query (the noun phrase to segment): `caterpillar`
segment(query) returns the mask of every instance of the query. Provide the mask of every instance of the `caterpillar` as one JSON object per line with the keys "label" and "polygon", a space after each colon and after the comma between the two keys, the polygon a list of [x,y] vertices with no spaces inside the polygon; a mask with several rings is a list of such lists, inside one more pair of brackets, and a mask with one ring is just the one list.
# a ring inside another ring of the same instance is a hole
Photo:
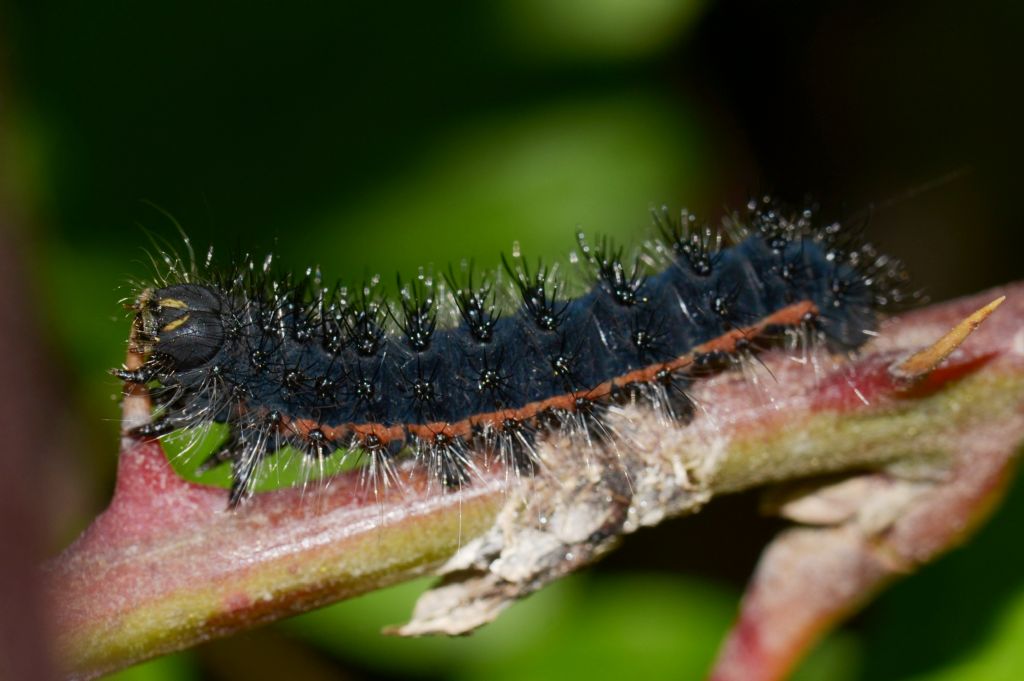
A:
{"label": "caterpillar", "polygon": [[155,406],[155,420],[130,431],[136,437],[156,437],[214,422],[228,425],[229,438],[200,468],[231,464],[230,508],[251,494],[261,462],[290,446],[317,462],[336,455],[353,461],[378,484],[388,484],[399,464],[424,467],[446,489],[469,484],[477,470],[495,462],[527,476],[537,468],[535,442],[553,430],[568,431],[598,443],[612,436],[603,427],[606,411],[623,402],[645,402],[676,420],[685,420],[693,409],[687,387],[708,374],[723,370],[767,347],[810,340],[835,353],[852,353],[869,338],[883,313],[907,299],[903,265],[860,240],[859,230],[832,223],[818,225],[814,209],[788,210],[767,196],[711,228],[687,212],[654,211],[656,235],[631,256],[607,239],[592,243],[579,233],[575,258],[590,283],[578,296],[564,295],[569,280],[543,264],[532,265],[518,253],[502,260],[504,269],[477,281],[471,264],[449,268],[439,280],[423,269],[411,282],[398,281],[398,300],[388,301],[376,276],[358,287],[326,286],[319,269],[277,277],[269,257],[260,264],[249,256],[226,272],[167,255],[168,271],[134,298],[131,349],[145,359],[139,368],[113,370],[125,382],[149,385]]}

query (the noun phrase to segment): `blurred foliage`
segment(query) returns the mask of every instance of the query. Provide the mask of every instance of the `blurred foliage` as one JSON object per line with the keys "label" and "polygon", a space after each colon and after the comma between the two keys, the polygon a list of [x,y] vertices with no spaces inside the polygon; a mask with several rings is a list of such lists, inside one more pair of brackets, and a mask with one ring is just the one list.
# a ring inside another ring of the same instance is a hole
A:
{"label": "blurred foliage", "polygon": [[[51,2],[9,0],[0,10],[12,96],[3,102],[9,129],[0,160],[14,171],[5,190],[22,204],[33,279],[25,287],[38,301],[66,415],[52,434],[66,458],[50,463],[47,497],[54,500],[53,550],[72,538],[107,500],[113,480],[118,384],[104,372],[122,359],[128,319],[118,305],[153,273],[148,254],[179,241],[175,219],[201,248],[212,243],[220,261],[273,249],[286,269],[319,263],[327,274],[357,281],[370,272],[403,273],[468,257],[489,268],[517,241],[525,254],[557,259],[569,251],[576,226],[636,245],[648,232],[647,208],[688,206],[711,219],[755,193],[770,189],[799,202],[807,193],[820,201],[825,215],[865,223],[869,236],[908,261],[920,285],[938,299],[1021,276],[1022,216],[1018,201],[1021,109],[1013,101],[1021,65],[1009,48],[1023,37],[1019,3],[868,2],[649,0],[450,2],[365,6],[350,4]],[[403,641],[378,637],[379,626],[404,620],[423,581],[379,592],[259,632],[137,667],[116,677],[135,680],[275,678],[301,668],[303,678],[698,678],[711,660],[757,552],[779,524],[753,519],[754,502],[740,499],[630,539],[620,554],[517,605],[495,624],[467,639]],[[800,679],[1019,679],[1024,668],[1024,559],[1012,530],[1024,517],[1019,493],[973,544],[890,591],[848,627],[821,646],[800,671]]]}

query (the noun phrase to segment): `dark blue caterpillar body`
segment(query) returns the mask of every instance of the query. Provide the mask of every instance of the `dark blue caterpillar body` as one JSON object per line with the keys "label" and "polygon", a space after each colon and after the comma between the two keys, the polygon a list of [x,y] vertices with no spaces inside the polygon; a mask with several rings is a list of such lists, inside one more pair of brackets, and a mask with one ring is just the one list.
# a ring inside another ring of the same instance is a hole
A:
{"label": "dark blue caterpillar body", "polygon": [[[138,299],[132,346],[146,358],[139,370],[116,372],[127,381],[152,384],[161,419],[136,431],[151,437],[208,421],[228,422],[232,437],[209,463],[233,463],[232,506],[248,493],[259,461],[288,444],[317,457],[358,452],[380,469],[408,446],[449,487],[467,482],[479,456],[498,452],[505,463],[529,471],[535,463],[531,446],[538,433],[568,425],[592,434],[600,431],[601,412],[611,403],[641,396],[684,417],[687,384],[710,370],[782,337],[809,333],[835,351],[853,351],[868,339],[881,310],[900,300],[904,276],[898,263],[856,242],[836,225],[814,228],[810,211],[789,215],[767,202],[752,203],[745,218],[730,221],[726,228],[735,245],[721,249],[716,231],[696,226],[686,213],[680,221],[657,216],[662,238],[641,258],[628,262],[608,242],[594,248],[580,237],[580,253],[597,282],[580,297],[562,299],[556,279],[543,266],[532,270],[520,260],[505,264],[520,303],[503,315],[494,283],[474,288],[471,270],[460,279],[449,269],[448,290],[424,274],[402,289],[398,305],[388,305],[370,284],[355,291],[323,288],[318,272],[279,282],[250,262],[226,277],[190,271],[164,286],[145,290]],[[446,302],[459,313],[457,325],[438,324]]]}

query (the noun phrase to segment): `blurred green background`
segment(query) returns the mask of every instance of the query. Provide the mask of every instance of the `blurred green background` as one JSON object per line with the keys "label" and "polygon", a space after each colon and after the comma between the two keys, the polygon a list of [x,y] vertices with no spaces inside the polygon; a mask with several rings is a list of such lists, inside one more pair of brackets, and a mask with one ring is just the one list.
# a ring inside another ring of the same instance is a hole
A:
{"label": "blurred green background", "polygon": [[[1024,6],[1018,3],[653,0],[496,0],[490,3],[155,3],[0,1],[0,179],[37,319],[56,395],[51,445],[38,485],[50,508],[45,543],[52,554],[74,537],[109,498],[115,461],[119,386],[104,371],[122,361],[128,322],[119,304],[149,272],[150,237],[175,240],[174,217],[201,248],[211,243],[221,255],[273,249],[290,268],[320,263],[326,273],[351,280],[471,257],[487,268],[517,240],[525,253],[558,258],[569,251],[577,225],[636,245],[647,233],[650,206],[690,207],[709,220],[765,190],[795,202],[813,196],[825,217],[863,222],[871,239],[908,262],[918,284],[937,300],[1018,278],[1022,275],[1021,95]],[[638,534],[602,564],[536,595],[472,638],[398,641],[378,636],[379,627],[404,620],[424,582],[401,586],[123,672],[124,680],[700,678],[716,651],[759,550],[780,524],[758,516],[753,495],[724,500],[700,515]],[[801,669],[800,680],[1024,679],[1024,554],[1017,529],[1024,520],[1024,491],[1019,490],[972,544],[892,589],[818,649]]]}

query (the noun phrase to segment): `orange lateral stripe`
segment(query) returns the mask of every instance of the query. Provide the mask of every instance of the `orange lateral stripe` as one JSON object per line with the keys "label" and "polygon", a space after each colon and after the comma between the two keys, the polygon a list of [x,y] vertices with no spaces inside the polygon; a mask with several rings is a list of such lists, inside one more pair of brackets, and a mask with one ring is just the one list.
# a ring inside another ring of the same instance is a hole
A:
{"label": "orange lateral stripe", "polygon": [[378,423],[353,423],[331,426],[320,424],[311,419],[284,419],[280,428],[292,430],[304,436],[311,430],[320,429],[329,440],[341,441],[348,435],[354,435],[363,443],[369,435],[374,435],[385,445],[393,440],[405,440],[407,434],[426,440],[442,435],[449,437],[466,437],[472,434],[474,427],[487,426],[500,429],[505,420],[526,421],[549,409],[575,411],[577,399],[595,400],[610,396],[615,388],[635,383],[651,382],[663,371],[675,371],[692,365],[698,356],[714,352],[734,352],[738,342],[756,339],[770,326],[795,326],[807,318],[818,314],[818,308],[810,301],[800,301],[779,310],[750,326],[733,330],[694,348],[688,353],[667,362],[647,366],[603,382],[593,388],[554,396],[516,408],[478,414],[453,423],[437,422],[422,424],[401,424],[388,426]]}

